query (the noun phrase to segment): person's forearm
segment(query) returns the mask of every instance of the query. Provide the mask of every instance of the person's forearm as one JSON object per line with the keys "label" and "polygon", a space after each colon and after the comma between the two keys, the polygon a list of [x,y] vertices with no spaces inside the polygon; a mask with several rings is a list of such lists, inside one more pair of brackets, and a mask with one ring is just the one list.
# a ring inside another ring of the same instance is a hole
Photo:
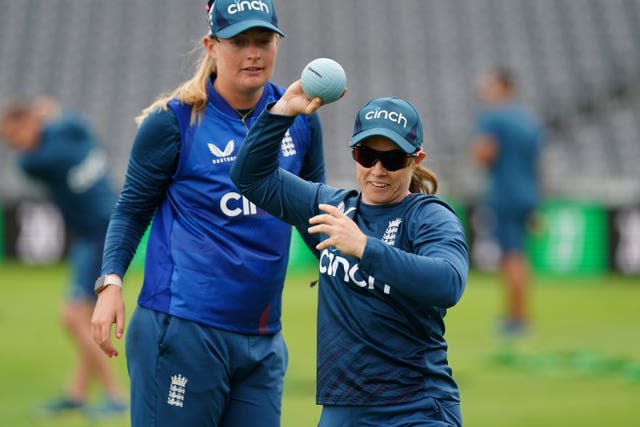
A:
{"label": "person's forearm", "polygon": [[165,196],[178,160],[181,137],[177,119],[172,109],[151,113],[140,126],[133,143],[124,185],[112,214],[106,238],[103,259],[102,274],[116,273],[122,276],[127,269],[143,235],[155,212]]}
{"label": "person's forearm", "polygon": [[309,182],[279,167],[279,157],[281,142],[287,130],[292,124],[295,118],[275,115],[265,111],[261,115],[250,131],[238,153],[230,172],[231,179],[241,192],[252,202],[269,213],[288,223],[300,228],[307,227],[309,218],[315,214],[319,184]]}
{"label": "person's forearm", "polygon": [[[253,197],[262,199],[266,192],[263,188],[267,183],[266,178],[276,172],[279,166],[279,152],[278,148],[288,128],[294,121],[295,117],[277,115],[265,110],[260,116],[246,137],[238,153],[230,172],[231,179],[241,192],[251,199]],[[265,203],[256,203],[261,207]]]}
{"label": "person's forearm", "polygon": [[127,269],[159,203],[164,193],[164,183],[145,174],[142,168],[136,167],[136,161],[130,161],[125,183],[111,217],[105,241],[102,270],[102,274],[114,273],[123,277]]}
{"label": "person's forearm", "polygon": [[462,295],[465,286],[467,273],[466,254],[464,245],[453,242],[453,249],[448,256],[425,256],[409,253],[388,245],[378,239],[368,238],[363,256],[359,263],[362,270],[376,278],[376,280],[389,286],[388,291],[392,295],[396,292],[409,298],[424,306],[436,306],[447,308],[456,304]]}
{"label": "person's forearm", "polygon": [[126,272],[150,220],[143,217],[137,218],[125,209],[115,208],[111,218],[106,236],[103,259],[102,274],[117,274],[122,278]]}

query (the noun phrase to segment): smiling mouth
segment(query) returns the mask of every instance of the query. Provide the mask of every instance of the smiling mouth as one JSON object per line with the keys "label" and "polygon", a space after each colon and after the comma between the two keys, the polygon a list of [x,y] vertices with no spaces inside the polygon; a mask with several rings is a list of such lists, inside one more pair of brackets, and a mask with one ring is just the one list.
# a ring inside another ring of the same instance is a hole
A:
{"label": "smiling mouth", "polygon": [[375,188],[380,189],[382,189],[388,187],[388,184],[382,183],[372,182],[368,183]]}

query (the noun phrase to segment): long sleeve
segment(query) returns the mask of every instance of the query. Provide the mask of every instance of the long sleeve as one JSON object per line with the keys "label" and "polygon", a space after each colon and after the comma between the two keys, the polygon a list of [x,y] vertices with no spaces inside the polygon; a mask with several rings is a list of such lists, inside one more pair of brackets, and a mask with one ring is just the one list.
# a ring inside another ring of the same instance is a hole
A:
{"label": "long sleeve", "polygon": [[287,129],[293,122],[295,118],[270,114],[266,108],[251,129],[238,153],[230,172],[231,179],[241,192],[251,201],[273,215],[299,228],[307,228],[309,218],[317,212],[317,197],[319,189],[323,184],[309,182],[285,170],[279,168],[279,161],[278,156],[280,143]]}
{"label": "long sleeve", "polygon": [[132,147],[124,185],[112,214],[106,237],[103,259],[102,274],[114,273],[123,276],[127,269],[141,239],[164,195],[178,160],[180,141],[180,132],[175,114],[170,109],[154,112],[148,116],[139,128]]}
{"label": "long sleeve", "polygon": [[309,118],[309,126],[311,133],[311,143],[309,149],[305,155],[303,165],[299,175],[302,179],[313,182],[326,183],[326,176],[324,160],[323,145],[323,137],[321,125],[317,113],[313,113]]}
{"label": "long sleeve", "polygon": [[[318,114],[314,113],[309,118],[309,125],[311,133],[311,144],[305,156],[302,168],[299,175],[303,179],[313,182],[326,183],[326,174],[324,160],[323,145],[322,130]],[[303,241],[316,258],[319,258],[320,254],[315,247],[317,243],[317,237],[309,234],[307,225],[296,227]]]}
{"label": "long sleeve", "polygon": [[468,251],[462,226],[453,213],[438,203],[430,203],[425,205],[415,223],[409,224],[413,254],[384,243],[381,239],[369,238],[359,264],[360,268],[380,281],[391,285],[394,292],[399,293],[423,306],[436,306],[446,308],[455,305],[462,296],[467,279],[468,267]]}

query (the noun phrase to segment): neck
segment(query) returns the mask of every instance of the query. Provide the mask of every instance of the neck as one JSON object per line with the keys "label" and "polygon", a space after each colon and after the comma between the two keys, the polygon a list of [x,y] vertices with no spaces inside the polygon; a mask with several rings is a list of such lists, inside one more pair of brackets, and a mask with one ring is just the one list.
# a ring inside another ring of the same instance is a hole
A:
{"label": "neck", "polygon": [[250,109],[256,106],[260,99],[265,88],[262,86],[254,90],[240,91],[234,88],[228,87],[221,83],[218,78],[214,83],[214,87],[220,96],[233,108],[237,110]]}
{"label": "neck", "polygon": [[511,94],[507,93],[504,93],[499,96],[496,96],[493,100],[493,105],[499,106],[503,106],[509,104],[513,102],[514,98]]}

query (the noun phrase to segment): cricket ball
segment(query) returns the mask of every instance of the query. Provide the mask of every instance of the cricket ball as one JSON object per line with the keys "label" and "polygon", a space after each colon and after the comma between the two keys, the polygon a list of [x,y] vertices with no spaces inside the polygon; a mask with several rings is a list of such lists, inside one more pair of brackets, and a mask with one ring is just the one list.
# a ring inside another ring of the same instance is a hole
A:
{"label": "cricket ball", "polygon": [[346,75],[344,70],[338,62],[328,58],[317,58],[307,64],[302,71],[301,78],[302,89],[309,98],[320,97],[324,104],[333,102],[340,98],[346,87]]}

